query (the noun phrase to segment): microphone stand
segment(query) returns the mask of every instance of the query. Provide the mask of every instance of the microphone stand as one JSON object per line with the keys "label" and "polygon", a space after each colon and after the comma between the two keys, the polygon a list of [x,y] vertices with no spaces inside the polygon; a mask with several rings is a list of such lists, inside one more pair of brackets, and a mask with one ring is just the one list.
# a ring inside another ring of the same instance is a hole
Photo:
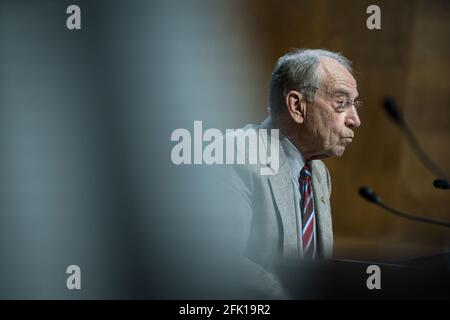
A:
{"label": "microphone stand", "polygon": [[445,172],[430,158],[428,156],[424,150],[422,149],[412,131],[406,123],[401,123],[403,124],[399,124],[405,133],[406,136],[416,154],[422,162],[428,169],[439,177],[444,178],[448,180],[448,178]]}
{"label": "microphone stand", "polygon": [[359,188],[359,192],[360,196],[364,198],[367,201],[373,203],[394,214],[401,217],[408,219],[427,223],[431,224],[438,225],[450,228],[450,222],[448,222],[431,218],[424,217],[411,214],[405,212],[391,207],[384,203],[370,187],[364,186]]}
{"label": "microphone stand", "polygon": [[419,144],[416,138],[404,119],[403,115],[396,101],[391,97],[384,97],[383,102],[384,108],[387,113],[393,120],[402,130],[405,134],[407,139],[414,151],[418,157],[427,168],[436,175],[445,179],[448,180],[448,176],[426,153]]}
{"label": "microphone stand", "polygon": [[430,218],[419,216],[413,215],[397,209],[393,208],[382,202],[379,202],[378,205],[388,211],[398,216],[408,219],[427,223],[437,225],[443,226],[449,228],[450,228],[450,223],[445,221]]}

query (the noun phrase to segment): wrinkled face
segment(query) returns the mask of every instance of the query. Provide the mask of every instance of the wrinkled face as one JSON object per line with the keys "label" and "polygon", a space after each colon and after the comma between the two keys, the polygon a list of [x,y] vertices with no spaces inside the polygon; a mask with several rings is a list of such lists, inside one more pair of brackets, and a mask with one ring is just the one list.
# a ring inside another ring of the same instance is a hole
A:
{"label": "wrinkled face", "polygon": [[331,157],[340,157],[344,152],[346,147],[351,143],[354,136],[354,128],[359,127],[361,123],[358,114],[354,105],[350,104],[345,105],[346,100],[351,103],[357,98],[358,94],[356,81],[350,73],[340,63],[333,59],[325,57],[319,58],[320,64],[318,71],[321,76],[321,83],[320,88],[316,91],[315,98],[313,103],[308,103],[307,112],[305,119],[305,126],[307,127],[309,147],[313,155],[313,159],[321,159]]}

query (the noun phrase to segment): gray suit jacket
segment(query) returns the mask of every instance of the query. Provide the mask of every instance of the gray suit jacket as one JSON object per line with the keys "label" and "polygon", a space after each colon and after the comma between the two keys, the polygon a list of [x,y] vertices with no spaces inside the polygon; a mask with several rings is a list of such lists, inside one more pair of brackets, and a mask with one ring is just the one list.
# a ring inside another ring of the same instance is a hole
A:
{"label": "gray suit jacket", "polygon": [[[288,161],[280,143],[280,148],[278,173],[273,175],[261,175],[261,164],[251,165],[233,165],[227,166],[222,177],[223,185],[227,191],[225,197],[226,203],[222,204],[225,214],[232,218],[233,238],[233,243],[243,256],[241,272],[250,289],[260,293],[263,297],[272,298],[288,298],[276,272],[276,266],[284,261],[294,260],[302,257],[302,241],[297,225],[292,181]],[[322,258],[328,258],[332,256],[333,241],[332,222],[330,204],[331,182],[328,170],[322,161],[315,159],[312,163],[312,178],[317,226],[317,242],[318,256]],[[270,117],[259,125],[247,125],[242,129],[268,129],[269,134],[272,124]],[[259,146],[267,146],[267,141]]]}

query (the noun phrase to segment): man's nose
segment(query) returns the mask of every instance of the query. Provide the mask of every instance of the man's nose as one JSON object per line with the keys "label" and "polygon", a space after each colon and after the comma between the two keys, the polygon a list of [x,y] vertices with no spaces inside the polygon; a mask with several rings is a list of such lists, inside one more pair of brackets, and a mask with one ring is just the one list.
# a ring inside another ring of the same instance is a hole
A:
{"label": "man's nose", "polygon": [[346,119],[345,125],[348,127],[353,128],[358,128],[361,124],[361,122],[357,111],[355,107],[353,106],[349,111],[348,115]]}

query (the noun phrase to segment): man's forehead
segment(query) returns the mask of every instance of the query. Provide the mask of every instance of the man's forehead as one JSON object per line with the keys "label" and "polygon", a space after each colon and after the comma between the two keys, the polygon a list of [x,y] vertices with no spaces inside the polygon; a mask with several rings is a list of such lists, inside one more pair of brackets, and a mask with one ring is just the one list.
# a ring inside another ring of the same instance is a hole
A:
{"label": "man's forehead", "polygon": [[321,77],[322,79],[322,84],[330,89],[352,90],[356,90],[357,86],[356,81],[350,72],[340,63],[336,60],[332,58],[326,57],[319,57],[320,68],[322,73]]}

